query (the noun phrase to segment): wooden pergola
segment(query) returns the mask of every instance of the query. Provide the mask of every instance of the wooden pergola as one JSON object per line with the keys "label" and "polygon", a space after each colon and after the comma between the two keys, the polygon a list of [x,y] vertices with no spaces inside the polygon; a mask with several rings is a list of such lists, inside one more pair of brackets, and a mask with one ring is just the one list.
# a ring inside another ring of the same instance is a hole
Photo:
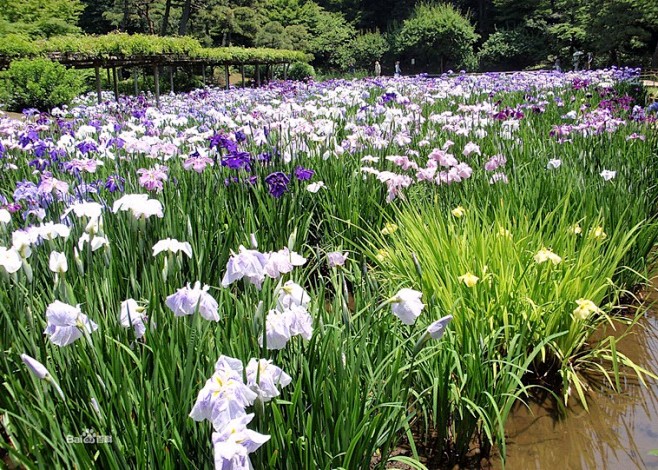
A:
{"label": "wooden pergola", "polygon": [[[237,62],[200,57],[191,57],[183,55],[169,54],[150,55],[123,57],[119,56],[111,56],[100,58],[92,58],[81,54],[59,53],[50,53],[46,56],[51,60],[76,69],[94,69],[97,98],[99,103],[102,101],[101,69],[107,69],[108,81],[112,82],[114,94],[117,101],[119,97],[117,68],[133,68],[133,76],[136,94],[138,93],[136,68],[151,69],[154,77],[156,105],[160,105],[160,69],[168,66],[170,77],[170,91],[174,92],[174,85],[173,78],[175,69],[179,67],[186,68],[200,67],[204,86],[206,82],[206,67],[223,66],[227,90],[230,86],[229,78],[231,66],[237,66],[241,69],[242,86],[245,87],[245,66],[255,66],[256,86],[261,86],[261,66],[283,65],[283,78],[287,80],[287,72],[290,64],[290,60],[254,61]],[[0,57],[0,68],[7,68],[11,60]]]}
{"label": "wooden pergola", "polygon": [[658,102],[658,69],[644,69],[640,75],[640,79],[643,85],[647,90],[647,101]]}

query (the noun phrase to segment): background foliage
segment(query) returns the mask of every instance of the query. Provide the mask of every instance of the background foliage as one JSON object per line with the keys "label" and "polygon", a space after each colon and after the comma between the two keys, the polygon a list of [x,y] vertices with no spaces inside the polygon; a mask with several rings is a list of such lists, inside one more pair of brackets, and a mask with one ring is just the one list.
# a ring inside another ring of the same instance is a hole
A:
{"label": "background foliage", "polygon": [[69,103],[84,91],[84,73],[68,69],[62,65],[45,59],[24,59],[12,62],[8,70],[0,77],[0,83],[4,84],[0,97],[0,101],[5,102],[9,110],[19,112],[26,108],[50,109],[54,107]]}
{"label": "background foliage", "polygon": [[[372,70],[373,60],[381,60],[384,74],[391,73],[395,60],[401,60],[403,71],[410,73],[442,71],[441,57],[445,62],[443,68],[461,66],[474,70],[498,70],[554,66],[557,59],[563,68],[573,68],[572,57],[575,51],[585,52],[579,67],[586,66],[587,53],[592,53],[591,66],[658,64],[658,2],[650,0],[453,0],[442,2],[421,2],[414,0],[200,0],[31,0],[20,2],[0,0],[0,37],[20,32],[34,38],[76,33],[102,34],[117,30],[130,33],[191,36],[197,39],[205,46],[260,46],[311,52],[315,57],[313,65],[323,70]],[[438,31],[445,31],[449,25],[454,33],[460,30],[457,57],[422,47],[428,38],[433,42]],[[419,10],[427,14],[424,20],[419,19]],[[411,59],[416,59],[416,66],[411,68]]]}

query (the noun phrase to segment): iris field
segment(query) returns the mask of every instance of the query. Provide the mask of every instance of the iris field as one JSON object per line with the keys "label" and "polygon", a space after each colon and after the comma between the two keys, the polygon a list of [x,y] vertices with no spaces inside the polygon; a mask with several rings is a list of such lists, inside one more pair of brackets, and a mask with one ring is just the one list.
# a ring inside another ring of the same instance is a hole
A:
{"label": "iris field", "polygon": [[159,110],[149,97],[127,97],[95,106],[92,96],[80,98],[74,107],[43,113],[28,109],[25,120],[0,119],[0,452],[5,462],[32,468],[205,468],[358,469],[400,464],[421,469],[466,464],[505,450],[504,422],[515,405],[545,395],[566,406],[574,399],[586,403],[592,374],[614,389],[629,372],[644,380],[655,376],[619,353],[609,329],[636,322],[646,309],[637,293],[650,274],[652,248],[658,236],[658,137],[656,117],[644,108],[636,70],[613,69],[578,73],[528,73],[389,78],[313,83],[279,82],[258,90],[203,90],[163,97]]}

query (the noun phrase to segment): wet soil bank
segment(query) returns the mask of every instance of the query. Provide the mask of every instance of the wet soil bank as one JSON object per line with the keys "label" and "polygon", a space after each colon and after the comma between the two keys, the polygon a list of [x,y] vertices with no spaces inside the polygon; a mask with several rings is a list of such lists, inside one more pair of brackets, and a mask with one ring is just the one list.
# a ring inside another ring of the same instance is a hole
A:
{"label": "wet soil bank", "polygon": [[[646,388],[635,379],[626,379],[622,384],[623,389],[621,394],[611,390],[602,383],[592,382],[588,402],[589,412],[575,402],[571,404],[564,418],[559,418],[553,402],[549,400],[544,403],[518,407],[506,424],[507,444],[507,458],[505,468],[509,470],[544,469],[549,470],[658,469],[658,456],[651,455],[650,451],[658,448],[658,381],[648,380]],[[655,373],[658,369],[658,314],[655,306],[627,336],[619,342],[618,349],[640,366]],[[494,470],[503,469],[500,459],[492,461]]]}

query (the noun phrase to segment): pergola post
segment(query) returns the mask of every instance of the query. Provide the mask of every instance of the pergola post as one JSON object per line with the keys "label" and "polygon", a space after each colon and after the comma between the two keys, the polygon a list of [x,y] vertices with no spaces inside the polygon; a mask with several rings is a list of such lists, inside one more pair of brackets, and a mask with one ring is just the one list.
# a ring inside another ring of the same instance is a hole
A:
{"label": "pergola post", "polygon": [[95,67],[95,76],[96,88],[98,104],[101,104],[102,100],[102,91],[101,87],[100,70],[100,66],[96,64]]}
{"label": "pergola post", "polygon": [[201,66],[202,78],[202,82],[205,88],[206,84],[206,68],[205,64],[202,64]]}
{"label": "pergola post", "polygon": [[113,82],[114,91],[115,99],[118,103],[119,97],[118,84],[117,73],[117,69],[115,64],[112,68]]}
{"label": "pergola post", "polygon": [[154,78],[155,88],[156,106],[159,107],[160,105],[160,91],[159,72],[159,68],[157,64],[154,67]]}
{"label": "pergola post", "polygon": [[287,80],[287,77],[288,63],[284,63],[283,66],[283,74],[284,80]]}
{"label": "pergola post", "polygon": [[225,65],[225,73],[226,89],[229,90],[230,88],[230,79],[229,66],[227,65]]}
{"label": "pergola post", "polygon": [[170,66],[169,68],[170,86],[170,91],[173,95],[174,91],[174,66]]}
{"label": "pergola post", "polygon": [[245,72],[244,65],[241,65],[241,76],[242,86],[244,89],[245,85]]}
{"label": "pergola post", "polygon": [[257,87],[260,87],[261,85],[260,71],[259,64],[256,64],[255,66],[257,85]]}

